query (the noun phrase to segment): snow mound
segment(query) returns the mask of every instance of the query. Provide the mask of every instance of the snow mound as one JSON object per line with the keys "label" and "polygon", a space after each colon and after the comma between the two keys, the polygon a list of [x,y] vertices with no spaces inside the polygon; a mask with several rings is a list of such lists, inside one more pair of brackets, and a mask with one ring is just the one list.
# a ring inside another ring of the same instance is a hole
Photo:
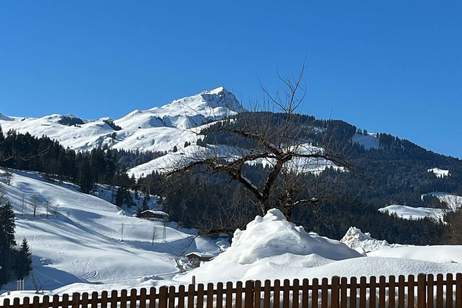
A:
{"label": "snow mound", "polygon": [[174,279],[181,281],[190,281],[193,274],[200,281],[211,281],[244,280],[258,277],[259,279],[280,277],[288,272],[298,273],[303,269],[318,266],[339,260],[360,257],[358,252],[337,241],[322,237],[314,233],[308,233],[301,227],[288,222],[280,210],[272,209],[263,217],[257,216],[254,221],[250,222],[244,231],[236,230],[232,244],[228,249],[211,261],[204,264],[200,267],[184,275],[178,276]]}
{"label": "snow mound", "polygon": [[358,228],[354,227],[350,227],[344,236],[340,241],[349,247],[361,253],[368,253],[372,251],[395,246],[394,244],[390,244],[384,240],[378,240],[371,237],[370,233],[364,233]]}

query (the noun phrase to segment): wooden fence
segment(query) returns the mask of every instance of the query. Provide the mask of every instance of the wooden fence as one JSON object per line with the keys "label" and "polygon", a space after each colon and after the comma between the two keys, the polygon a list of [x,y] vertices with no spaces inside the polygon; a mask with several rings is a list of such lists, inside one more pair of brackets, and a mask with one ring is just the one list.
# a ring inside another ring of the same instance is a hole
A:
{"label": "wooden fence", "polygon": [[462,274],[448,275],[420,275],[416,278],[411,275],[407,277],[373,277],[349,278],[315,279],[272,281],[252,281],[232,283],[202,284],[183,286],[175,286],[146,289],[137,289],[106,292],[108,291],[57,296],[48,296],[10,300],[5,299],[1,307],[10,308],[44,308],[48,307],[79,308],[136,308],[184,308],[188,307],[207,308],[252,308],[257,307],[272,308],[276,307],[291,308],[317,307],[321,308],[358,307],[438,307],[462,307]]}

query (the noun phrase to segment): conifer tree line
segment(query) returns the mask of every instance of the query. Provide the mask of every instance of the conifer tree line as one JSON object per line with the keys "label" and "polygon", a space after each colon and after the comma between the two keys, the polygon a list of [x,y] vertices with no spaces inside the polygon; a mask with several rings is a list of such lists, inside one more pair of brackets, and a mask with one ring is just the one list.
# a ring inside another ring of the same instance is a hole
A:
{"label": "conifer tree line", "polygon": [[10,281],[17,279],[23,279],[28,276],[32,269],[32,256],[26,239],[23,239],[21,245],[17,246],[14,231],[15,233],[15,217],[11,205],[7,199],[0,195],[0,287]]}
{"label": "conifer tree line", "polygon": [[106,148],[100,148],[94,149],[88,152],[77,152],[73,150],[65,148],[55,141],[45,136],[38,138],[33,136],[28,133],[20,134],[13,130],[3,133],[0,126],[0,166],[10,168],[42,172],[61,179],[73,182],[79,185],[82,192],[89,193],[96,183],[127,187],[131,187],[135,185],[135,180],[126,174],[127,169],[136,165],[146,162],[164,154],[163,153],[115,150]]}

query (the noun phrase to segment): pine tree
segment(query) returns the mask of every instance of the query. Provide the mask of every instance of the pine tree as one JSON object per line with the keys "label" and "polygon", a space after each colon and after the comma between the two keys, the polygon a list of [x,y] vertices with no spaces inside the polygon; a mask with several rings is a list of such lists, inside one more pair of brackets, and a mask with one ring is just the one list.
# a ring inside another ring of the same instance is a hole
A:
{"label": "pine tree", "polygon": [[31,272],[32,268],[32,262],[31,253],[26,239],[24,239],[19,250],[17,251],[15,260],[14,269],[17,279],[24,279]]}
{"label": "pine tree", "polygon": [[14,214],[10,203],[4,198],[0,195],[0,286],[9,281],[12,264],[12,257],[13,249],[16,244],[14,236],[15,225]]}

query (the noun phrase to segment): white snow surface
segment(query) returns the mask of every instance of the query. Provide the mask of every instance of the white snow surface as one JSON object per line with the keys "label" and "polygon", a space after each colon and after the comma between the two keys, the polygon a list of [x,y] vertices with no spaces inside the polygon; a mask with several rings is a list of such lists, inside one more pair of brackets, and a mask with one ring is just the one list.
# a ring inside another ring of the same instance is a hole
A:
{"label": "white snow surface", "polygon": [[107,146],[117,149],[148,151],[170,151],[174,146],[183,147],[185,142],[195,143],[197,139],[197,133],[193,128],[245,111],[234,95],[222,87],[221,87],[192,96],[180,99],[163,106],[145,110],[136,110],[113,122],[123,129],[115,130],[104,121],[109,118],[103,118],[90,121],[84,121],[84,124],[69,126],[58,123],[65,116],[57,114],[36,118],[8,117],[0,114],[0,124],[4,132],[13,129],[21,133],[28,132],[32,135],[39,137],[45,135],[60,142],[63,146],[78,150],[89,150],[103,146]]}
{"label": "white snow surface", "polygon": [[344,236],[340,241],[349,247],[363,254],[369,253],[369,252],[385,248],[391,247],[395,247],[397,244],[390,244],[384,240],[378,240],[371,237],[370,233],[364,233],[358,228],[354,227],[350,227]]}
{"label": "white snow surface", "polygon": [[448,170],[437,168],[436,167],[434,168],[428,169],[427,172],[432,173],[438,178],[442,178],[449,177],[450,175],[450,171]]}
{"label": "white snow surface", "polygon": [[377,134],[373,133],[366,134],[361,134],[355,133],[357,134],[353,135],[352,140],[355,143],[357,143],[362,146],[367,150],[378,149],[379,147],[379,141],[377,137]]}
{"label": "white snow surface", "polygon": [[173,279],[184,282],[190,281],[193,274],[199,281],[217,281],[259,279],[270,278],[292,277],[304,269],[318,266],[340,260],[362,256],[358,252],[337,241],[322,237],[314,233],[308,233],[301,227],[288,222],[280,211],[272,208],[264,217],[257,216],[254,221],[249,223],[244,231],[236,230],[232,244],[227,250],[211,261],[204,264],[200,267],[184,275],[178,275]]}
{"label": "white snow surface", "polygon": [[453,211],[453,212],[461,208],[462,206],[462,196],[460,196],[443,192],[433,192],[433,193],[422,195],[422,199],[423,198],[427,195],[429,195],[437,198],[447,206],[448,210]]}
{"label": "white snow surface", "polygon": [[390,214],[390,215],[395,214],[397,217],[408,220],[418,220],[426,218],[430,218],[437,222],[441,222],[444,223],[444,217],[448,211],[444,209],[435,208],[419,207],[414,207],[403,205],[390,205],[379,209],[380,212]]}
{"label": "white snow surface", "polygon": [[[216,243],[214,239],[197,237],[197,230],[179,228],[174,222],[167,224],[165,242],[163,238],[163,227],[161,222],[154,222],[124,215],[118,207],[98,197],[78,192],[72,185],[58,185],[45,181],[36,173],[15,171],[12,176],[11,185],[0,184],[0,188],[13,205],[16,216],[16,238],[19,242],[26,237],[33,253],[33,272],[40,289],[51,290],[76,283],[81,287],[87,284],[100,284],[99,288],[107,288],[112,285],[127,286],[136,286],[142,281],[147,285],[153,285],[162,279],[167,279],[177,272],[176,260],[186,252],[197,251],[217,255],[221,250],[222,243]],[[33,216],[33,202],[38,203],[36,217]],[[26,289],[34,288],[29,278],[26,282]],[[155,241],[152,245],[153,230],[155,234]],[[46,214],[46,204],[48,204],[49,214]],[[122,225],[124,230],[122,239]]]}

